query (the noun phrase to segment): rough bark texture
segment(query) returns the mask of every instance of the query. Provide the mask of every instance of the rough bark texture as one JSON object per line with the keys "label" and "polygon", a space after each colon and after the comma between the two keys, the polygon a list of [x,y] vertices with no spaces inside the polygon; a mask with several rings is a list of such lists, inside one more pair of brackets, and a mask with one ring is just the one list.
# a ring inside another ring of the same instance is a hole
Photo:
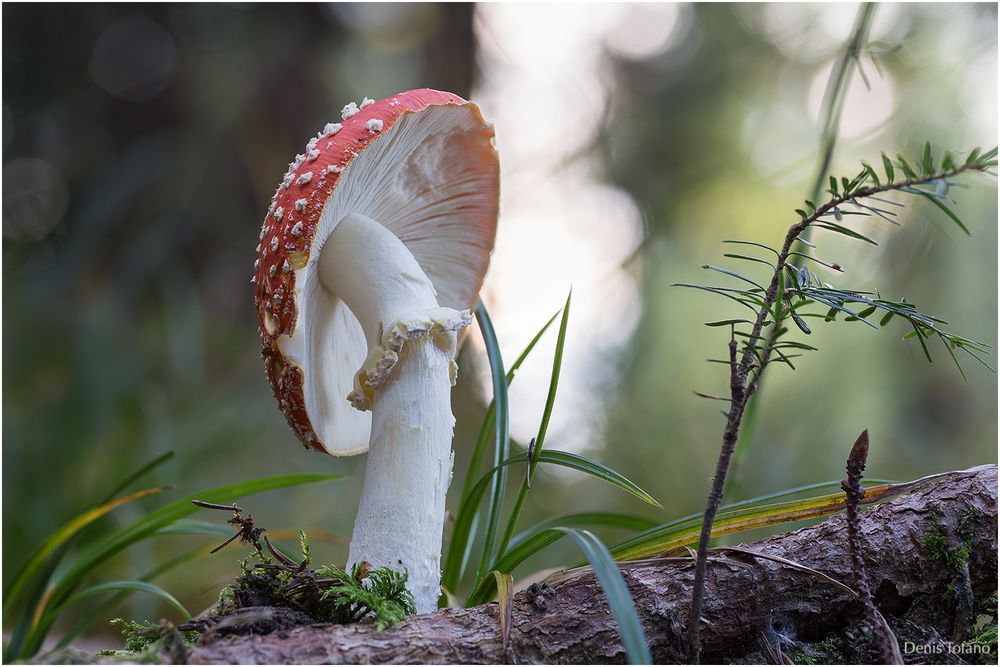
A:
{"label": "rough bark texture", "polygon": [[[583,571],[522,592],[515,596],[512,631],[506,651],[501,646],[496,603],[465,610],[450,609],[408,619],[397,627],[379,632],[369,625],[300,627],[257,636],[227,637],[194,647],[186,656],[189,663],[605,663],[625,660],[614,620],[591,572]],[[863,513],[861,524],[868,572],[877,605],[899,633],[919,624],[923,641],[950,640],[965,591],[981,602],[997,591],[997,467],[984,466],[935,480]],[[761,659],[762,640],[780,638],[786,650],[797,643],[839,636],[857,648],[856,658],[863,659],[872,640],[860,631],[862,606],[856,598],[815,576],[769,560],[727,552],[711,557],[703,619],[703,660],[725,662]],[[666,561],[623,565],[623,574],[632,593],[656,662],[683,662],[686,625],[693,569],[690,561]],[[851,570],[844,516],[835,516],[817,525],[756,542],[747,548],[795,561],[844,582],[850,582]]]}

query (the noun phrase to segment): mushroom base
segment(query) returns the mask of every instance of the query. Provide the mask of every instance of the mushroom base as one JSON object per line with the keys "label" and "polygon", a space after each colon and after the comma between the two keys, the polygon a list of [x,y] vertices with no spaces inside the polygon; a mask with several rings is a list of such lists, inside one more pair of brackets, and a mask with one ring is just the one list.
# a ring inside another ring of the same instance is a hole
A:
{"label": "mushroom base", "polygon": [[455,421],[451,409],[450,397],[454,369],[453,354],[456,332],[445,331],[405,341],[398,351],[399,362],[374,394],[372,409],[372,433],[362,494],[349,551],[349,565],[365,560],[375,567],[386,566],[409,573],[408,587],[414,596],[418,614],[437,610],[440,593],[440,564],[446,493],[451,480],[453,457],[451,446]]}

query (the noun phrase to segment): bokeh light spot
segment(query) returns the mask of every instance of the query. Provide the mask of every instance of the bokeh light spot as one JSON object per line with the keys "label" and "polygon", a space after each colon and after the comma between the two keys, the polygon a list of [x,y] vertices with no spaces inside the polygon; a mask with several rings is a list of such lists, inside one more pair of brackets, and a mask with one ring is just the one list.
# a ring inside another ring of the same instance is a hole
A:
{"label": "bokeh light spot", "polygon": [[107,28],[97,40],[88,69],[91,76],[103,89],[115,96],[128,101],[141,101],[152,97],[163,90],[173,78],[177,64],[177,55],[173,37],[156,23],[142,15],[134,15],[119,20]]}
{"label": "bokeh light spot", "polygon": [[60,173],[49,163],[37,158],[20,158],[7,163],[3,166],[3,236],[7,239],[23,241],[38,241],[48,235],[61,221],[68,207],[69,199],[65,181]]}

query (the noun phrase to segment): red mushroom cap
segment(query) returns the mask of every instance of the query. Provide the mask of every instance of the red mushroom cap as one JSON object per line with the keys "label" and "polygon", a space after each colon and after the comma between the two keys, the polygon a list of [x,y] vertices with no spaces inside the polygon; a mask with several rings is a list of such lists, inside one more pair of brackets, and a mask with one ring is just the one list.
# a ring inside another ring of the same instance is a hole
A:
{"label": "red mushroom cap", "polygon": [[[419,88],[375,102],[366,98],[361,104],[345,106],[341,123],[329,123],[290,166],[276,192],[262,226],[253,282],[266,374],[280,408],[296,436],[307,447],[341,456],[366,451],[370,432],[370,413],[354,410],[347,401],[355,373],[364,360],[368,349],[358,320],[336,296],[316,285],[315,266],[322,247],[337,222],[352,213],[363,213],[380,222],[400,238],[434,284],[440,305],[457,309],[472,308],[480,290],[495,237],[498,208],[499,168],[491,125],[484,120],[477,106],[451,93]],[[303,292],[308,284],[314,294],[304,301]]]}

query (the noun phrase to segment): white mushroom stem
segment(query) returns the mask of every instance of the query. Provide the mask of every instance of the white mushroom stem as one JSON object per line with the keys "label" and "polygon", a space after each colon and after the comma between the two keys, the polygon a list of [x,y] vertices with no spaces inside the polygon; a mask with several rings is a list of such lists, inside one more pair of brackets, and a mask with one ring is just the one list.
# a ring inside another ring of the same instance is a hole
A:
{"label": "white mushroom stem", "polygon": [[349,560],[351,564],[365,560],[375,566],[387,566],[408,571],[408,585],[415,598],[417,613],[428,613],[437,609],[440,592],[440,565],[446,493],[451,479],[453,455],[451,449],[454,420],[450,407],[449,358],[426,337],[407,344],[401,352],[398,370],[376,394],[373,409],[372,433],[362,495],[350,545]]}
{"label": "white mushroom stem", "polygon": [[340,297],[360,321],[369,345],[369,356],[355,378],[355,389],[348,398],[357,409],[372,409],[372,430],[363,490],[349,551],[349,565],[365,560],[375,567],[384,566],[407,571],[418,614],[436,610],[440,591],[440,562],[446,493],[451,478],[454,417],[451,410],[450,395],[457,368],[454,361],[457,330],[471,322],[470,312],[439,307],[433,285],[403,243],[383,225],[363,215],[353,214],[340,221],[328,239],[319,260],[320,281]]}

